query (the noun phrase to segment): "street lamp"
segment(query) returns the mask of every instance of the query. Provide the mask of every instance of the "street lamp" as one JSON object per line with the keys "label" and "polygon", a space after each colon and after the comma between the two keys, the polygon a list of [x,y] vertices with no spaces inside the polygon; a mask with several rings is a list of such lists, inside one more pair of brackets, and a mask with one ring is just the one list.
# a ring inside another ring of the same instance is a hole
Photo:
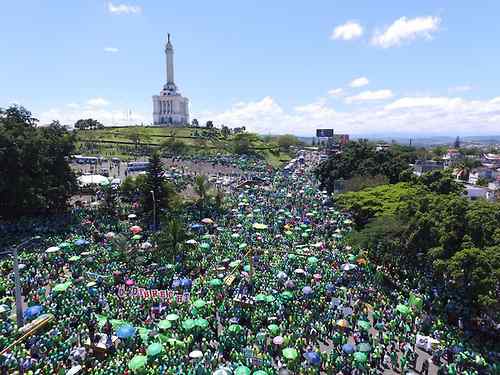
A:
{"label": "street lamp", "polygon": [[150,192],[152,196],[153,202],[153,217],[154,231],[156,231],[156,202],[155,195],[153,190],[150,191]]}
{"label": "street lamp", "polygon": [[19,270],[18,251],[19,248],[28,246],[31,243],[40,239],[40,235],[22,242],[18,245],[13,247],[12,252],[14,269],[15,287],[16,311],[16,315],[17,325],[20,329],[23,325],[23,319],[22,298],[20,278]]}

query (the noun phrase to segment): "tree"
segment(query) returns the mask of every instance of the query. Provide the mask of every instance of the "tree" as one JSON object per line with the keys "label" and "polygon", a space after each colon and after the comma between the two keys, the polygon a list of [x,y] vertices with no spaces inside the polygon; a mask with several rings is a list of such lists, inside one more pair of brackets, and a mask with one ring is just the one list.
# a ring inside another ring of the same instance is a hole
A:
{"label": "tree", "polygon": [[187,149],[187,145],[183,142],[179,140],[177,140],[175,136],[173,136],[165,141],[161,146],[161,149],[167,152],[168,153],[176,155],[180,155],[186,153]]}
{"label": "tree", "polygon": [[192,126],[195,127],[199,127],[199,122],[195,117],[192,121]]}
{"label": "tree", "polygon": [[79,130],[83,130],[90,129],[88,130],[103,129],[104,125],[98,121],[93,119],[81,119],[77,121],[76,121],[74,125],[74,128]]}
{"label": "tree", "polygon": [[0,170],[0,216],[7,217],[14,217],[61,212],[66,209],[69,198],[77,188],[76,179],[67,161],[74,149],[74,136],[57,122],[52,123],[46,127],[36,127],[37,120],[24,107],[12,106],[7,109],[0,109],[0,159],[2,163]]}
{"label": "tree", "polygon": [[210,197],[210,185],[206,176],[200,175],[195,178],[193,189],[198,196],[196,204],[199,208],[201,214],[206,207],[209,201]]}
{"label": "tree", "polygon": [[[159,224],[159,212],[161,208],[168,208],[168,197],[164,188],[164,172],[160,157],[158,152],[154,152],[149,159],[149,165],[145,183],[142,189],[142,199],[145,212],[149,212],[157,217],[153,217],[153,221]],[[153,208],[156,203],[156,212],[153,214]]]}
{"label": "tree", "polygon": [[288,152],[292,146],[296,146],[301,144],[301,143],[297,137],[293,135],[289,134],[284,134],[286,135],[281,135],[277,137],[277,142],[281,150]]}
{"label": "tree", "polygon": [[231,131],[230,130],[227,126],[223,125],[222,125],[221,129],[221,133],[224,138],[226,138],[230,135]]}
{"label": "tree", "polygon": [[485,187],[488,186],[489,181],[487,181],[489,180],[483,177],[479,177],[476,183],[479,186]]}
{"label": "tree", "polygon": [[460,138],[461,137],[457,136],[454,143],[454,148],[458,150],[459,149],[461,144],[460,139]]}
{"label": "tree", "polygon": [[210,120],[206,122],[206,128],[208,129],[212,129],[214,126],[213,122]]}
{"label": "tree", "polygon": [[176,263],[176,258],[183,255],[183,249],[185,241],[187,237],[186,230],[182,222],[175,218],[168,221],[164,229],[160,233],[157,240],[158,246],[159,255],[161,260],[165,259],[172,263]]}

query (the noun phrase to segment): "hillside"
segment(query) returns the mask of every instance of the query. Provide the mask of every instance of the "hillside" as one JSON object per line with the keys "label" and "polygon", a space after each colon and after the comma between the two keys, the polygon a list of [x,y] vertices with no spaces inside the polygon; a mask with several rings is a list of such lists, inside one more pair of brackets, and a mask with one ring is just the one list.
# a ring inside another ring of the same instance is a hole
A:
{"label": "hillside", "polygon": [[103,129],[89,130],[76,130],[77,152],[87,154],[97,154],[109,156],[115,156],[127,159],[131,158],[138,154],[148,154],[152,148],[159,148],[172,154],[213,154],[217,153],[228,154],[236,153],[241,154],[255,154],[267,160],[271,164],[277,167],[280,163],[290,159],[289,155],[279,151],[278,145],[273,142],[266,142],[257,135],[248,133],[232,134],[224,136],[219,129],[214,128],[210,129],[197,127],[168,128],[135,126],[137,127],[107,127]]}

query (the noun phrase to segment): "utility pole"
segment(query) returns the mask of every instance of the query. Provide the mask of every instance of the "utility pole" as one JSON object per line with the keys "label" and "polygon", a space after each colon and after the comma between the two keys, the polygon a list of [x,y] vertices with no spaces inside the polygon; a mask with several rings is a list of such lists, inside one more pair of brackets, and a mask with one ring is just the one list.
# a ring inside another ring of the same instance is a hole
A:
{"label": "utility pole", "polygon": [[31,239],[26,240],[22,242],[18,246],[14,246],[12,251],[13,259],[14,270],[15,286],[16,312],[16,319],[18,328],[21,328],[24,324],[22,304],[22,298],[20,276],[19,271],[18,248],[25,247],[33,241],[37,241],[41,238],[38,236]]}
{"label": "utility pole", "polygon": [[156,231],[156,202],[155,195],[153,190],[150,191],[150,192],[152,196],[153,202],[153,217],[154,231]]}

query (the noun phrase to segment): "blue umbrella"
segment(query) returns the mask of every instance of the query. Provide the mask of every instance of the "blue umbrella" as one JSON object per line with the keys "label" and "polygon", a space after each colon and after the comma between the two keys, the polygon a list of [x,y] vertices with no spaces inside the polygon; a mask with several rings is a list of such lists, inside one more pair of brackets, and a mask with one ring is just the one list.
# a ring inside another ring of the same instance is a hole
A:
{"label": "blue umbrella", "polygon": [[191,225],[191,229],[192,229],[198,232],[201,232],[204,228],[202,224],[201,224],[196,223]]}
{"label": "blue umbrella", "polygon": [[313,294],[313,289],[309,286],[305,286],[302,290],[302,291],[305,296],[309,296]]}
{"label": "blue umbrella", "polygon": [[186,278],[182,279],[181,278],[180,283],[181,287],[187,289],[191,288],[192,284],[192,281],[190,279]]}
{"label": "blue umbrella", "polygon": [[181,285],[181,281],[178,279],[174,279],[172,283],[172,288],[174,288],[175,289],[180,287]]}
{"label": "blue umbrella", "polygon": [[136,329],[130,325],[124,325],[117,330],[116,335],[117,337],[122,338],[127,338],[131,337],[135,335]]}
{"label": "blue umbrella", "polygon": [[74,242],[74,244],[77,246],[85,246],[89,244],[90,243],[86,240],[82,239],[79,239]]}
{"label": "blue umbrella", "polygon": [[310,351],[312,352],[306,352],[304,355],[304,356],[308,362],[312,365],[317,366],[319,366],[321,362],[321,359],[318,353],[314,352]]}
{"label": "blue umbrella", "polygon": [[342,350],[347,354],[351,354],[355,352],[356,348],[352,344],[348,343],[342,346]]}
{"label": "blue umbrella", "polygon": [[331,283],[327,283],[325,287],[328,293],[334,293],[336,289],[335,285]]}
{"label": "blue umbrella", "polygon": [[24,313],[24,317],[27,319],[32,319],[36,317],[42,313],[43,307],[40,305],[35,305],[26,309]]}

